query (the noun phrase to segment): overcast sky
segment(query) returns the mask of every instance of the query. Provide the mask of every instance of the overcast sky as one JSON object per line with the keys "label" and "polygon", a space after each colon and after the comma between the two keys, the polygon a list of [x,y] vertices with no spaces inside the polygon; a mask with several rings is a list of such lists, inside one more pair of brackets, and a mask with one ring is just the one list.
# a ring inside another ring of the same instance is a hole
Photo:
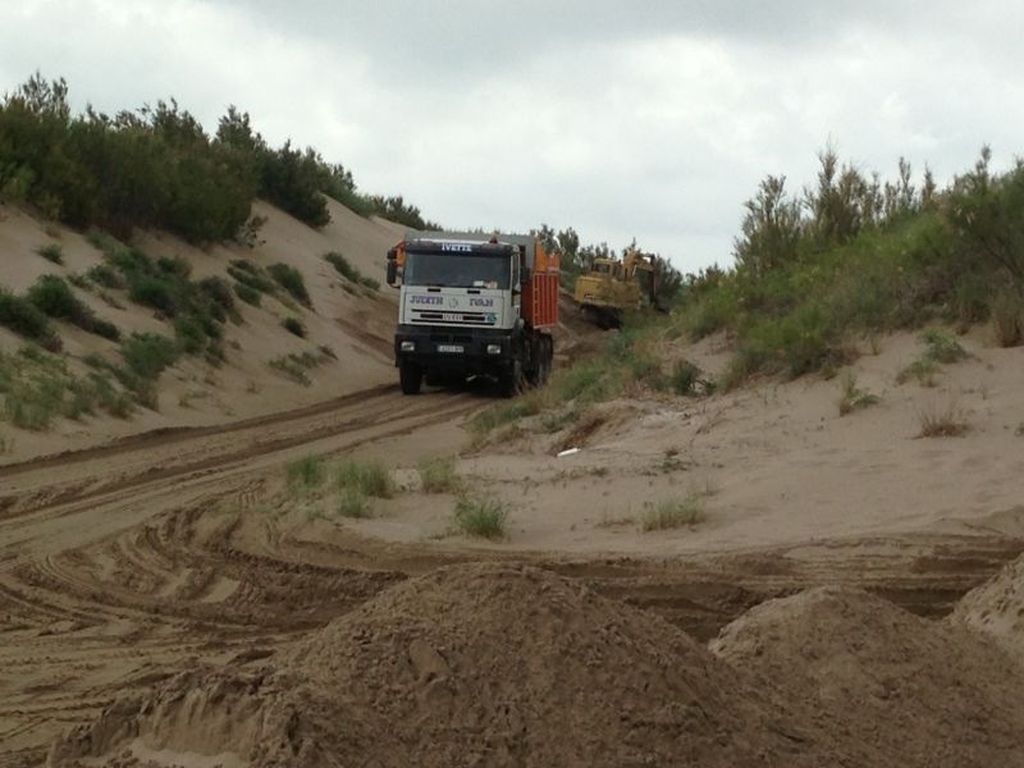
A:
{"label": "overcast sky", "polygon": [[862,168],[892,174],[901,154],[920,172],[927,161],[941,180],[973,163],[983,142],[992,143],[996,166],[1006,167],[1020,149],[1024,109],[1024,3],[804,0],[774,3],[703,0],[358,0],[0,0],[0,91],[10,91],[35,71],[68,78],[74,103],[110,112],[173,96],[212,130],[229,103],[250,112],[257,129],[275,145],[289,138],[351,168],[361,190],[401,195],[447,226],[525,230],[542,223],[576,227],[583,240],[622,246],[634,237],[687,271],[715,262],[727,264],[746,200],[766,173],[785,174],[796,189],[813,180],[817,151],[830,141]]}

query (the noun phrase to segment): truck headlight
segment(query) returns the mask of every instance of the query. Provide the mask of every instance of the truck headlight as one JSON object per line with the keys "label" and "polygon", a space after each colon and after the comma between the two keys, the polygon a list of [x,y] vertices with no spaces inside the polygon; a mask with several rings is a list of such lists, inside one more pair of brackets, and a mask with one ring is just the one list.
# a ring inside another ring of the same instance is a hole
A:
{"label": "truck headlight", "polygon": [[487,354],[496,355],[501,353],[501,344],[488,344],[486,348]]}
{"label": "truck headlight", "polygon": [[415,351],[415,342],[407,340],[405,341],[401,341],[400,346],[400,350],[403,352],[410,352]]}

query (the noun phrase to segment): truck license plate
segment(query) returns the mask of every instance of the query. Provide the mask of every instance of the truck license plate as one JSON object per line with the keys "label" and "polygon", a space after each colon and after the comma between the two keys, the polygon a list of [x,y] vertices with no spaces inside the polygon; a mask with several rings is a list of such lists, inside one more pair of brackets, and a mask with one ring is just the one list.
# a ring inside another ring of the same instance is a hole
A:
{"label": "truck license plate", "polygon": [[444,353],[464,353],[464,345],[448,344],[439,344],[437,348],[439,352]]}

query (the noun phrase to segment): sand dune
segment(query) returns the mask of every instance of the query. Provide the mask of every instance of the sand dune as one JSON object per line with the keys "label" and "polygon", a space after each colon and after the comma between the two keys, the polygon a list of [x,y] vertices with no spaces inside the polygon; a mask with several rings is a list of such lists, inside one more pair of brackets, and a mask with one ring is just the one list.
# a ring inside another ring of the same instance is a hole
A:
{"label": "sand dune", "polygon": [[[256,202],[253,213],[266,218],[256,248],[224,243],[201,250],[162,232],[139,232],[133,243],[152,257],[183,257],[192,267],[194,277],[223,276],[231,259],[245,258],[263,266],[282,261],[303,272],[314,310],[289,308],[270,298],[257,308],[238,302],[243,324],[226,326],[227,363],[216,369],[194,358],[184,358],[161,378],[159,413],[144,409],[128,420],[84,417],[80,422],[61,420],[51,432],[35,433],[4,426],[9,448],[0,461],[9,462],[94,444],[141,431],[170,426],[206,425],[282,410],[364,389],[394,378],[389,349],[395,314],[395,297],[385,284],[379,292],[345,290],[344,281],[322,257],[328,251],[340,252],[365,275],[383,282],[385,251],[404,235],[404,227],[379,219],[363,219],[336,202],[328,200],[333,222],[318,232],[265,203]],[[40,275],[82,273],[102,261],[102,254],[79,233],[37,219],[16,208],[0,207],[0,251],[6,255],[0,270],[0,283],[16,293],[26,290]],[[110,291],[118,307],[103,300],[98,292],[75,292],[100,318],[113,322],[123,333],[150,332],[173,336],[173,328],[149,309],[131,303],[116,291]],[[323,344],[337,355],[310,372],[311,386],[298,385],[270,369],[268,362],[283,355],[317,350]],[[97,352],[117,362],[117,345],[61,322],[59,329],[74,372],[84,373],[81,357]],[[34,253],[38,247],[57,241],[64,253],[64,266],[53,264]],[[297,315],[308,329],[307,339],[299,340],[280,327],[282,318]],[[13,352],[24,340],[0,328],[0,351]]]}

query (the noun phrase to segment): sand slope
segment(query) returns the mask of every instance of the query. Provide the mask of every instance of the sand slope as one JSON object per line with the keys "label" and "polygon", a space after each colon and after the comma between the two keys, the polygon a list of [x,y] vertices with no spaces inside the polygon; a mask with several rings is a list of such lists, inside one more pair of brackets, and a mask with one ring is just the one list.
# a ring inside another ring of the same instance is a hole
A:
{"label": "sand slope", "polygon": [[[35,433],[0,424],[7,450],[0,458],[3,463],[103,442],[112,438],[161,427],[211,424],[285,409],[364,389],[393,379],[390,338],[395,320],[395,296],[386,284],[377,292],[354,289],[322,257],[328,251],[340,252],[365,275],[383,282],[386,250],[403,236],[404,227],[378,219],[363,219],[334,201],[328,201],[332,222],[319,232],[263,202],[255,202],[252,213],[266,218],[256,248],[224,243],[201,250],[163,232],[139,232],[132,243],[152,257],[183,257],[192,267],[194,279],[210,276],[225,277],[230,260],[244,258],[264,267],[281,261],[302,271],[314,309],[292,307],[266,296],[259,308],[236,301],[244,323],[225,325],[227,363],[216,369],[196,358],[184,358],[160,378],[159,412],[142,409],[129,420],[87,416],[78,422],[61,420],[49,432]],[[21,293],[43,274],[81,274],[104,259],[80,232],[35,219],[23,210],[0,205],[0,286]],[[171,323],[129,300],[123,291],[73,290],[98,316],[116,324],[125,336],[135,331],[175,335]],[[84,373],[81,358],[94,352],[118,363],[117,345],[61,322],[58,327],[73,372]],[[310,386],[304,386],[271,369],[268,362],[289,354],[314,353],[322,346],[330,347],[337,357],[309,371]],[[57,242],[63,250],[64,265],[55,265],[35,253],[38,247]],[[280,326],[282,318],[296,315],[309,331],[306,339],[298,339]],[[25,341],[0,328],[0,351],[13,352]]]}

